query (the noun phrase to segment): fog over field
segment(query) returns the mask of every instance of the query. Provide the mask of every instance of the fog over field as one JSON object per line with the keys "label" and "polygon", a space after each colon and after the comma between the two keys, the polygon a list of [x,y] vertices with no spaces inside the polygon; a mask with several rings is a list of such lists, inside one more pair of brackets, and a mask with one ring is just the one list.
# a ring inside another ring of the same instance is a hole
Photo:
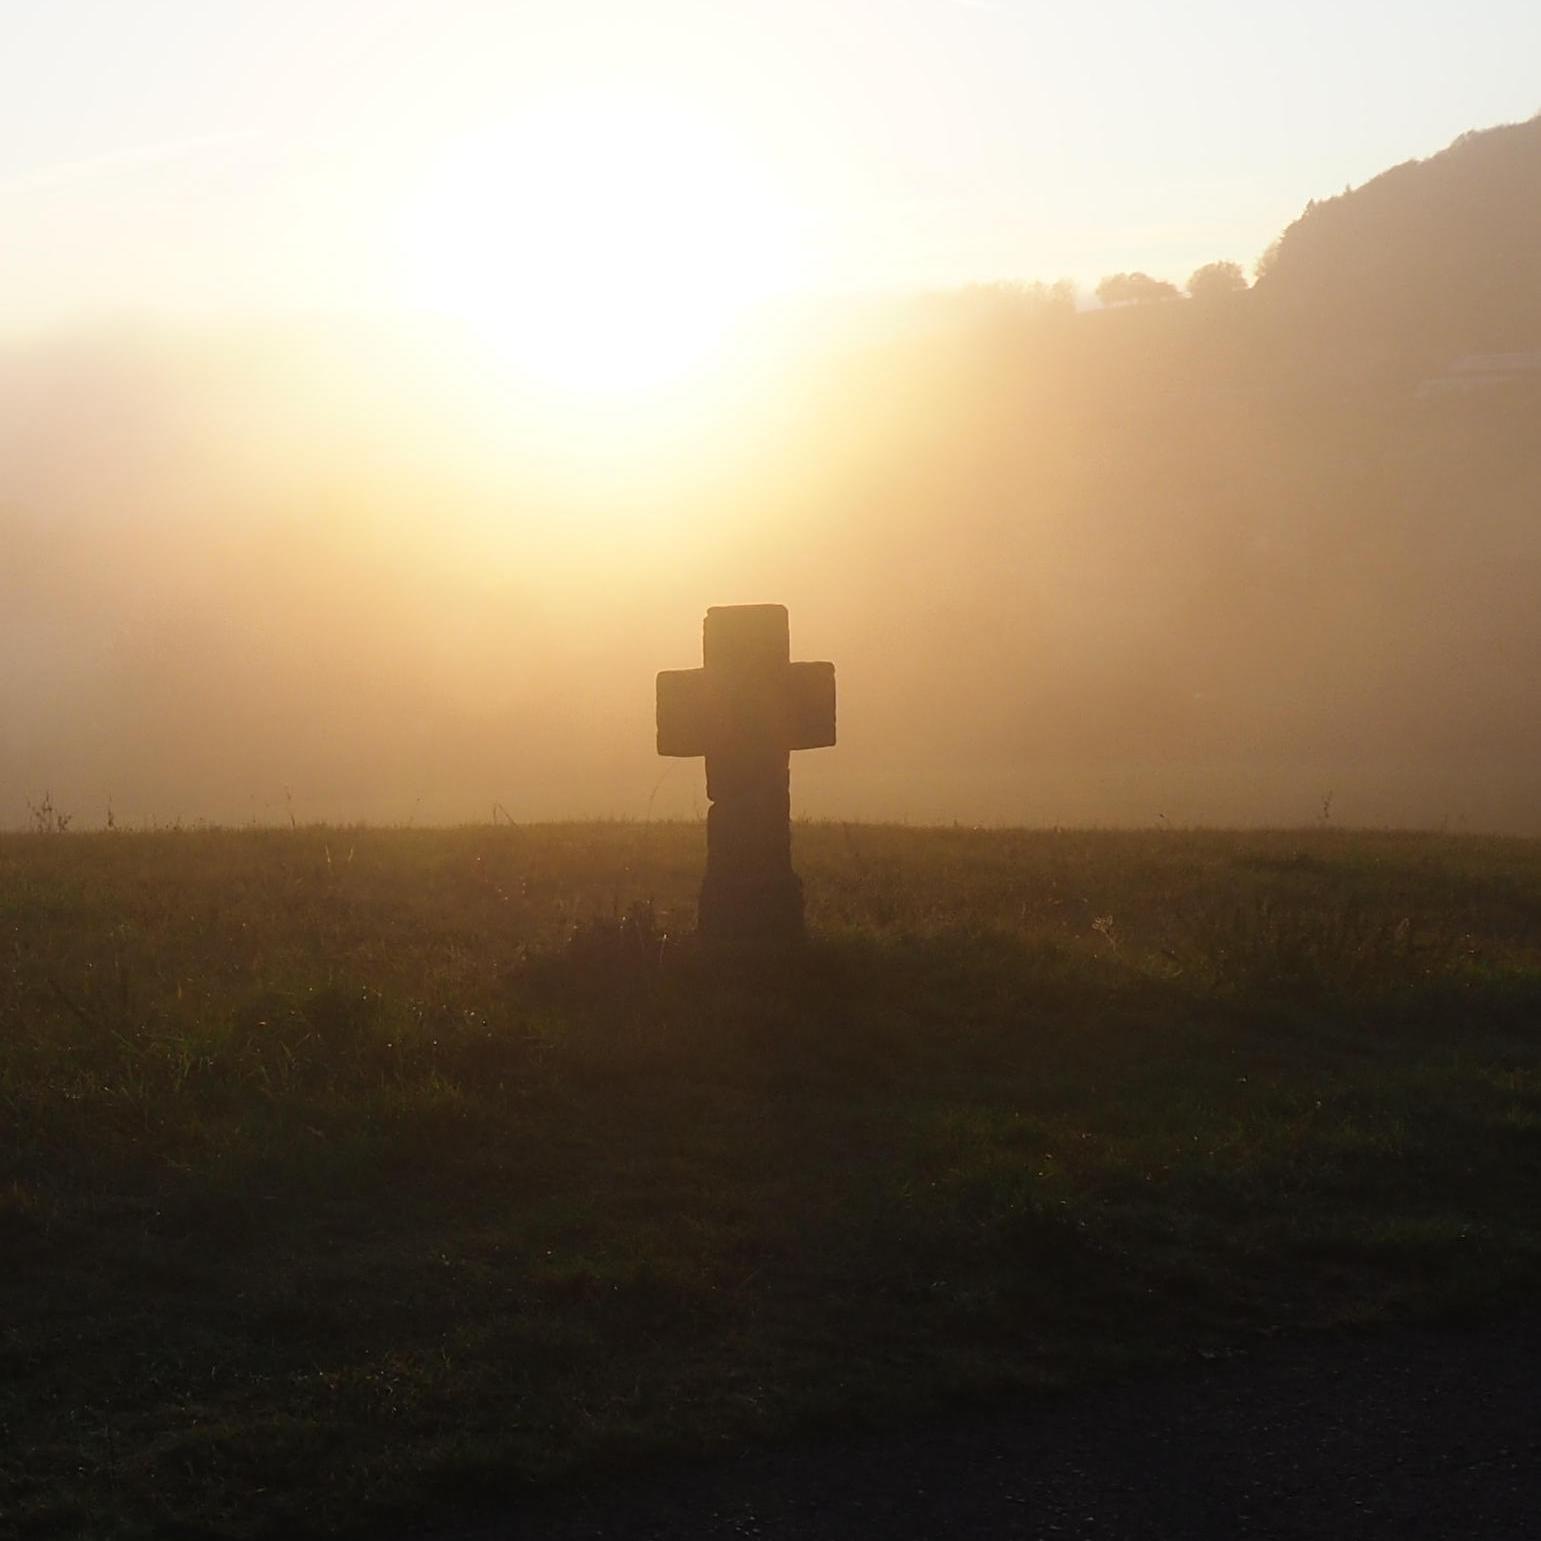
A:
{"label": "fog over field", "polygon": [[80,827],[117,823],[691,816],[705,807],[700,766],[653,755],[653,673],[699,662],[699,621],[708,604],[775,600],[790,606],[794,657],[834,659],[840,690],[840,747],[794,758],[794,807],[806,817],[1043,823],[1357,823],[1541,832],[1536,664],[1541,657],[1541,307],[1535,274],[1541,121],[1486,133],[1307,211],[1266,259],[1250,291],[1076,310],[1061,288],[996,286],[901,298],[785,305],[756,314],[708,372],[644,396],[531,393],[468,328],[335,321],[83,322],[10,340],[0,358],[0,823],[25,826],[45,794]]}

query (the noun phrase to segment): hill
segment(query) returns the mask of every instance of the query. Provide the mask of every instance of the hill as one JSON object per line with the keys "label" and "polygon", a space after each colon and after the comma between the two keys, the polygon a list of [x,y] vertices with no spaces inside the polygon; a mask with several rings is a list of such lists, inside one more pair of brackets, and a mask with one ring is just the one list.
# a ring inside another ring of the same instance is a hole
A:
{"label": "hill", "polygon": [[1314,202],[1283,234],[1261,262],[1257,294],[1287,309],[1290,324],[1334,330],[1337,344],[1372,347],[1384,357],[1434,369],[1458,354],[1541,349],[1541,122],[1541,115],[1525,123],[1465,133],[1444,151],[1423,161],[1409,161],[1342,195]]}

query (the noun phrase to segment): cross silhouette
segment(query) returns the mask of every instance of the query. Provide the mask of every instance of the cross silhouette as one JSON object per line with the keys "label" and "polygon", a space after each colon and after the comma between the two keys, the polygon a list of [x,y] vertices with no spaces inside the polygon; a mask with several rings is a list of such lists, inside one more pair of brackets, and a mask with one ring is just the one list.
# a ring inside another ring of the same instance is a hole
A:
{"label": "cross silhouette", "polygon": [[710,941],[752,946],[781,944],[802,935],[802,889],[790,862],[789,752],[835,744],[835,682],[832,662],[790,662],[788,611],[781,604],[710,607],[703,624],[703,667],[657,674],[657,745],[660,756],[705,757],[709,805],[707,870],[699,904],[701,932]]}

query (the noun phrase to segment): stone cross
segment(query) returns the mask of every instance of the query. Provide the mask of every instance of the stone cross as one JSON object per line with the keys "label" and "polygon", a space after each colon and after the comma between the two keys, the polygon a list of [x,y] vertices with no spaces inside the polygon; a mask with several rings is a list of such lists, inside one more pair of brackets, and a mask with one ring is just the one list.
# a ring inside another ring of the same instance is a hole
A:
{"label": "stone cross", "polygon": [[709,805],[707,868],[700,901],[700,930],[708,942],[750,947],[777,947],[800,939],[803,928],[802,889],[791,865],[789,752],[835,744],[835,684],[833,663],[790,661],[788,611],[781,604],[710,607],[703,625],[703,668],[660,672],[657,678],[657,745],[660,756],[705,757]]}

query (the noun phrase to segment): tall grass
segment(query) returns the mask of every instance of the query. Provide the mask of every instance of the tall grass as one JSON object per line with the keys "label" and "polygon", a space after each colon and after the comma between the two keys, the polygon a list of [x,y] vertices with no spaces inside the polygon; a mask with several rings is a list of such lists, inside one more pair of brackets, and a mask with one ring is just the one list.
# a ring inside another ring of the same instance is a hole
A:
{"label": "tall grass", "polygon": [[1541,850],[1535,844],[1321,830],[1242,835],[800,827],[796,846],[810,901],[811,944],[779,967],[724,966],[694,946],[693,908],[702,852],[698,827],[609,825],[419,831],[308,829],[0,838],[0,1529],[109,1535],[305,1533],[524,1488],[665,1448],[694,1448],[1061,1382],[1269,1332],[1500,1307],[1535,1290],[1541,1251],[1529,1176],[1541,1151]]}

